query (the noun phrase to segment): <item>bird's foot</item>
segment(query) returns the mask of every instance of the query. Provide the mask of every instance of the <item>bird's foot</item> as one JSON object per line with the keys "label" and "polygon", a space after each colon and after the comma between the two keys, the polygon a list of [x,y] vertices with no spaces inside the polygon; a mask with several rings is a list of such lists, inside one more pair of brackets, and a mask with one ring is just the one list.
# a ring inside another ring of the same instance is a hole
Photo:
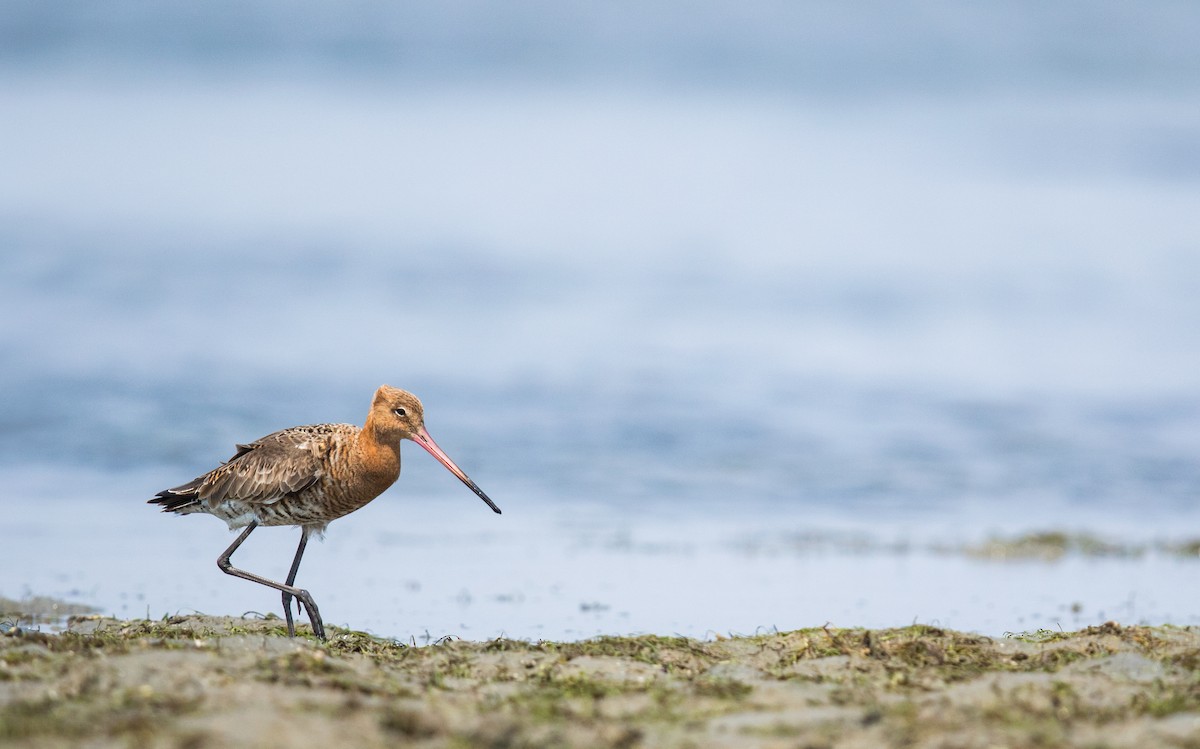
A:
{"label": "bird's foot", "polygon": [[[286,591],[282,593],[283,608],[285,615],[286,623],[289,637],[294,639],[295,633],[294,622],[292,612],[290,607],[293,599],[293,595]],[[300,604],[297,600],[297,614],[300,610]]]}
{"label": "bird's foot", "polygon": [[[315,601],[307,590],[297,589],[294,595],[297,600],[297,614],[303,608],[307,614],[315,636],[321,640],[327,640],[320,614]],[[290,609],[290,594],[285,594],[285,610],[289,633],[289,637],[294,637],[295,633],[292,615]]]}

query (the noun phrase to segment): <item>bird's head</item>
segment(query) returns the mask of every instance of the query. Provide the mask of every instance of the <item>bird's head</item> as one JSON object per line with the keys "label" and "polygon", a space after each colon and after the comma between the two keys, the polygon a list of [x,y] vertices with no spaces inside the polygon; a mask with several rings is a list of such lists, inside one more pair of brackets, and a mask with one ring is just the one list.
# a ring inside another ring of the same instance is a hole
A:
{"label": "bird's head", "polygon": [[376,434],[381,441],[397,442],[401,439],[410,439],[430,453],[478,496],[496,513],[502,512],[495,504],[440,448],[426,430],[423,420],[423,405],[415,395],[399,388],[383,385],[375,393],[369,421],[373,422]]}
{"label": "bird's head", "polygon": [[372,414],[376,432],[381,438],[390,441],[408,438],[417,441],[416,436],[425,431],[423,420],[423,406],[420,400],[410,392],[383,384],[376,392],[372,406]]}

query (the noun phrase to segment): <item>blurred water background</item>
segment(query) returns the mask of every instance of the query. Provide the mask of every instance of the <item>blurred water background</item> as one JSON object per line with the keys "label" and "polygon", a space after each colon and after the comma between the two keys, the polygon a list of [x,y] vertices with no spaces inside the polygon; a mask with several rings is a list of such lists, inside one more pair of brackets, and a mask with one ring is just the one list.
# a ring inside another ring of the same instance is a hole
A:
{"label": "blurred water background", "polygon": [[[990,633],[1103,622],[1200,624],[1199,561],[1177,548],[1200,536],[1200,9],[1190,2],[1056,4],[1004,2],[393,3],[381,2],[44,3],[0,1],[0,548],[0,596],[55,595],[122,616],[276,611],[276,593],[220,574],[213,562],[232,536],[216,519],[159,515],[144,500],[227,459],[235,445],[289,424],[363,420],[373,388],[387,381],[423,397],[430,432],[506,512],[496,517],[428,456],[409,445],[400,483],[310,547],[298,581],[314,593],[328,621],[405,639],[437,636],[557,638],[639,632],[701,636],[775,628],[928,623]],[[1047,530],[1113,544],[1046,559],[996,560],[986,542]],[[239,566],[282,579],[299,533],[266,528],[238,552]]]}

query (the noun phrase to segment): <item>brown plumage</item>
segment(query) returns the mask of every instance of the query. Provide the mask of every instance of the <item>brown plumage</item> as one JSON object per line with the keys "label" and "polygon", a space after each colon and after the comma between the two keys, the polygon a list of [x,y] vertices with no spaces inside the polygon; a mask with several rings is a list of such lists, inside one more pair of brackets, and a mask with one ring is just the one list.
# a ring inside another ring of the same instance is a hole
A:
{"label": "brown plumage", "polygon": [[[305,607],[315,634],[324,640],[323,623],[310,593],[293,585],[309,535],[322,532],[330,521],[363,507],[394,483],[400,473],[400,439],[411,439],[429,452],[499,514],[501,509],[436,445],[424,427],[422,402],[407,391],[385,385],[377,390],[363,428],[347,424],[324,424],[294,427],[275,432],[248,444],[238,445],[236,454],[220,466],[183,485],[159,492],[149,503],[160,505],[164,511],[182,514],[207,513],[226,521],[231,529],[247,528],[217,560],[224,572],[281,590],[289,635],[295,636],[290,604],[293,596]],[[301,539],[286,583],[280,583],[231,567],[230,556],[254,529],[258,526],[300,525]]]}

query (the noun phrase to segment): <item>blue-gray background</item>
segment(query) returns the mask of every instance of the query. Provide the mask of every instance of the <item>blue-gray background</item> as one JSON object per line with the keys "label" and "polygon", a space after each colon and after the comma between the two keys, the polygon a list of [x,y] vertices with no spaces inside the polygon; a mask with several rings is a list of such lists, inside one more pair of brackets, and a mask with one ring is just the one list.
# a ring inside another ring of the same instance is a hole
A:
{"label": "blue-gray background", "polygon": [[[507,512],[498,519],[421,452],[408,448],[402,482],[365,511],[337,522],[301,573],[332,620],[391,634],[583,636],[600,631],[722,631],[824,623],[886,625],[919,619],[992,632],[1103,619],[1200,621],[1193,561],[1158,557],[999,567],[928,550],[1038,528],[1087,532],[1135,545],[1200,536],[1200,8],[1192,3],[495,3],[0,3],[0,470],[4,477],[0,594],[69,596],[121,615],[272,610],[274,595],[220,575],[212,562],[229,537],[215,520],[159,517],[141,501],[228,458],[233,444],[297,422],[361,421],[373,388],[386,381],[423,397],[431,433]],[[282,576],[295,536],[276,529],[246,545],[244,565]]]}

